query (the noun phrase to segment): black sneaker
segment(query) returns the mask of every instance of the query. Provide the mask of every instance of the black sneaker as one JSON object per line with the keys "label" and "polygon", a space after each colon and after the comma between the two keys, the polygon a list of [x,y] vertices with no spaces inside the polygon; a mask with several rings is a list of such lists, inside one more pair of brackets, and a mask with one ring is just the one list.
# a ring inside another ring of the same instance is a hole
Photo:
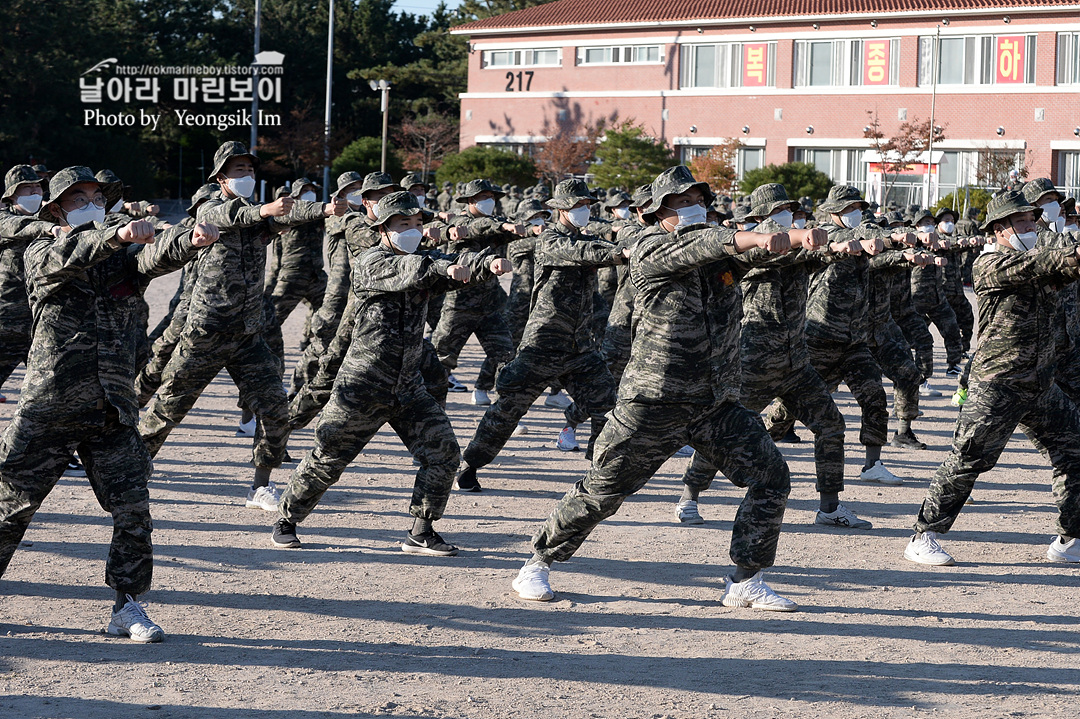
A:
{"label": "black sneaker", "polygon": [[456,379],[452,373],[448,375],[448,391],[454,393],[460,393],[467,392],[468,390],[467,386]]}
{"label": "black sneaker", "polygon": [[798,436],[793,428],[790,428],[784,436],[779,439],[780,442],[796,444],[802,441],[801,437]]}
{"label": "black sneaker", "polygon": [[963,368],[958,364],[956,364],[951,366],[946,370],[945,375],[948,377],[960,377],[963,373]]}
{"label": "black sneaker", "polygon": [[445,542],[436,531],[432,530],[431,532],[421,535],[408,534],[401,546],[404,552],[437,556],[455,556],[458,552],[458,548]]}
{"label": "black sneaker", "polygon": [[455,485],[459,490],[467,492],[481,492],[482,488],[476,477],[476,469],[470,466],[466,465],[465,469],[460,471],[455,481]]}
{"label": "black sneaker", "polygon": [[283,548],[299,548],[301,543],[296,534],[296,525],[281,517],[275,524],[273,528],[272,538],[272,542],[275,546]]}
{"label": "black sneaker", "polygon": [[64,476],[69,477],[87,477],[85,469],[78,459],[73,456],[68,463],[67,467],[64,472]]}
{"label": "black sneaker", "polygon": [[926,445],[917,438],[911,430],[903,433],[896,433],[892,438],[891,443],[893,447],[919,450],[926,449]]}
{"label": "black sneaker", "polygon": [[287,450],[283,453],[281,462],[284,464],[295,464],[298,460],[293,459]]}

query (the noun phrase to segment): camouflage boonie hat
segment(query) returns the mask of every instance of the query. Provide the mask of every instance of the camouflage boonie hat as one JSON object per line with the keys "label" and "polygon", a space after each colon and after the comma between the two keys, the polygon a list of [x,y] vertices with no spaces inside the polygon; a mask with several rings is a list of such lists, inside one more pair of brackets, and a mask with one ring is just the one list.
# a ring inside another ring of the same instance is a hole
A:
{"label": "camouflage boonie hat", "polygon": [[750,219],[750,207],[744,204],[740,204],[733,210],[731,219],[740,225]]}
{"label": "camouflage boonie hat", "polygon": [[422,173],[409,173],[403,177],[399,183],[398,183],[403,189],[408,190],[417,185],[422,186],[426,191],[431,188],[430,184],[425,181]]}
{"label": "camouflage boonie hat", "polygon": [[687,167],[683,165],[678,165],[661,172],[651,185],[651,202],[644,210],[643,215],[650,219],[654,219],[656,211],[662,206],[665,199],[671,195],[682,194],[693,188],[698,188],[701,192],[706,206],[711,205],[714,198],[714,194],[706,183],[697,181]]}
{"label": "camouflage boonie hat", "polygon": [[799,203],[789,198],[783,185],[779,183],[768,183],[757,187],[750,195],[750,215],[755,217],[766,218],[778,210],[784,208],[793,211],[799,207]]}
{"label": "camouflage boonie hat", "polygon": [[297,179],[292,183],[289,193],[289,195],[295,198],[299,198],[299,195],[302,194],[302,189],[307,185],[311,185],[315,187],[316,196],[323,189],[321,185],[311,180],[305,176]]}
{"label": "camouflage boonie hat", "polygon": [[373,226],[380,226],[396,215],[414,216],[422,212],[415,195],[405,190],[398,190],[378,200],[374,208],[375,219]]}
{"label": "camouflage boonie hat", "polygon": [[374,172],[364,176],[361,190],[362,196],[369,192],[392,188],[396,191],[404,189],[401,186],[394,182],[390,174],[382,172]]}
{"label": "camouflage boonie hat", "polygon": [[1055,195],[1059,203],[1063,200],[1063,195],[1058,191],[1053,183],[1047,178],[1036,178],[1029,181],[1023,185],[1022,192],[1025,199],[1031,204],[1035,204],[1046,195],[1051,193]]}
{"label": "camouflage boonie hat", "polygon": [[483,192],[492,192],[496,200],[506,195],[502,190],[487,179],[475,179],[465,184],[458,196],[454,198],[455,201],[465,203],[470,199]]}
{"label": "camouflage boonie hat", "polygon": [[216,176],[223,171],[224,167],[228,160],[234,157],[247,157],[251,159],[254,169],[257,171],[259,167],[259,161],[258,157],[251,153],[243,143],[236,141],[230,141],[222,144],[214,154],[212,171],[208,177],[208,181],[212,182],[216,181]]}
{"label": "camouflage boonie hat", "polygon": [[862,198],[861,194],[857,188],[849,185],[836,185],[831,188],[825,201],[820,204],[819,209],[828,213],[838,213],[848,206],[854,204],[858,204],[860,210],[866,210],[869,206],[867,202]]}
{"label": "camouflage boonie hat", "polygon": [[191,203],[186,210],[187,215],[195,218],[198,206],[204,201],[214,196],[219,191],[220,187],[217,183],[208,183],[200,187],[193,195],[191,199]]}
{"label": "camouflage boonie hat", "polygon": [[965,214],[966,218],[972,220],[977,220],[980,213],[979,208],[973,206],[968,208]]}
{"label": "camouflage boonie hat", "polygon": [[927,209],[922,208],[911,213],[909,222],[912,226],[917,228],[920,221],[926,219],[930,219],[936,223],[936,219],[933,213]]}
{"label": "camouflage boonie hat", "polygon": [[35,164],[32,168],[35,172],[48,174],[49,170],[47,169],[46,165],[42,164]]}
{"label": "camouflage boonie hat", "polygon": [[50,201],[42,205],[38,213],[39,218],[50,221],[55,221],[52,208],[57,206],[60,196],[67,190],[76,184],[85,183],[94,183],[100,187],[101,183],[87,166],[72,166],[59,171],[50,179],[49,184]]}
{"label": "camouflage boonie hat", "polygon": [[332,193],[331,197],[336,198],[340,196],[344,189],[350,185],[357,183],[363,183],[364,177],[358,172],[354,171],[350,171],[340,174],[336,181],[337,185],[337,189]]}
{"label": "camouflage boonie hat", "polygon": [[16,165],[6,173],[4,181],[4,190],[2,199],[7,200],[13,196],[19,186],[27,184],[42,184],[43,182],[32,167],[28,165]]}
{"label": "camouflage boonie hat", "polygon": [[545,207],[543,203],[537,199],[527,199],[521,201],[518,205],[514,213],[514,220],[521,222],[526,222],[538,213],[542,213],[549,219],[552,212]]}
{"label": "camouflage boonie hat", "polygon": [[625,203],[632,203],[632,198],[627,193],[620,191],[616,191],[609,194],[607,198],[603,203],[603,207],[610,210],[614,209]]}
{"label": "camouflage boonie hat", "polygon": [[641,186],[636,189],[632,196],[632,200],[630,205],[630,209],[635,210],[648,206],[650,204],[652,195],[652,188],[651,184],[647,184]]}
{"label": "camouflage boonie hat", "polygon": [[992,231],[993,223],[1006,218],[1012,215],[1031,211],[1034,215],[1034,219],[1038,219],[1042,212],[1041,208],[1029,203],[1024,192],[1012,190],[1004,192],[991,199],[986,208],[986,218],[979,230],[986,232]]}
{"label": "camouflage boonie hat", "polygon": [[544,203],[549,208],[561,210],[568,210],[574,207],[578,202],[585,201],[589,204],[596,202],[597,198],[590,192],[585,182],[577,179],[569,179],[559,182],[551,198]]}
{"label": "camouflage boonie hat", "polygon": [[934,216],[935,221],[938,222],[942,221],[942,217],[948,214],[953,216],[954,221],[960,217],[959,212],[948,207],[944,207]]}
{"label": "camouflage boonie hat", "polygon": [[894,210],[885,213],[884,218],[887,226],[891,226],[895,224],[904,225],[906,222],[903,214],[898,211]]}
{"label": "camouflage boonie hat", "polygon": [[551,192],[547,185],[541,183],[534,186],[533,190],[536,197],[543,199],[547,199],[551,197]]}
{"label": "camouflage boonie hat", "polygon": [[1078,214],[1076,208],[1076,199],[1073,197],[1068,197],[1061,203],[1062,207],[1062,212],[1060,213],[1064,216],[1070,216]]}
{"label": "camouflage boonie hat", "polygon": [[95,174],[95,178],[101,185],[101,191],[106,199],[106,210],[111,209],[116,202],[122,199],[124,184],[110,169],[103,169]]}

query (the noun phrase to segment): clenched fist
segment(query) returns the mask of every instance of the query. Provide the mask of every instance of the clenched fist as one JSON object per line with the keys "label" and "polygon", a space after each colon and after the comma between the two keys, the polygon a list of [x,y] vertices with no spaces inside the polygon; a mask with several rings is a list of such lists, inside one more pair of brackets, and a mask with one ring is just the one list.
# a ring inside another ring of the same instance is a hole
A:
{"label": "clenched fist", "polygon": [[210,223],[197,223],[193,229],[192,236],[192,244],[196,247],[204,247],[214,243],[219,239],[219,230],[217,226]]}
{"label": "clenched fist", "polygon": [[325,204],[323,210],[323,214],[328,217],[333,216],[343,216],[348,209],[347,202],[344,198],[337,197],[330,202]]}
{"label": "clenched fist", "polygon": [[437,226],[432,226],[423,228],[423,236],[438,244],[441,240],[441,228]]}
{"label": "clenched fist", "polygon": [[895,244],[902,244],[913,248],[918,242],[919,238],[915,233],[897,230],[892,233],[891,238]]}
{"label": "clenched fist", "polygon": [[150,222],[143,220],[135,220],[120,228],[117,232],[117,240],[123,244],[152,244],[154,240],[155,231],[153,226]]}
{"label": "clenched fist", "polygon": [[870,255],[878,255],[883,249],[883,241],[879,238],[873,238],[871,239],[865,239],[859,241],[863,252]]}
{"label": "clenched fist", "polygon": [[452,241],[456,241],[464,239],[468,237],[468,228],[465,226],[454,226],[449,228],[449,239]]}
{"label": "clenched fist", "polygon": [[260,209],[260,215],[265,218],[272,217],[284,217],[291,213],[295,202],[294,198],[286,196],[269,203],[262,205]]}
{"label": "clenched fist", "polygon": [[809,229],[792,229],[787,231],[793,246],[797,246],[810,250],[824,247],[828,242],[828,235],[822,228],[813,228]]}
{"label": "clenched fist", "polygon": [[782,254],[790,250],[791,246],[790,235],[786,232],[778,232],[774,233],[762,233],[757,236],[757,246],[771,253]]}
{"label": "clenched fist", "polygon": [[496,258],[491,261],[489,268],[492,273],[498,276],[511,272],[512,266],[508,259],[501,258]]}
{"label": "clenched fist", "polygon": [[469,267],[458,264],[453,264],[448,267],[446,276],[453,280],[465,283],[469,281],[471,274]]}

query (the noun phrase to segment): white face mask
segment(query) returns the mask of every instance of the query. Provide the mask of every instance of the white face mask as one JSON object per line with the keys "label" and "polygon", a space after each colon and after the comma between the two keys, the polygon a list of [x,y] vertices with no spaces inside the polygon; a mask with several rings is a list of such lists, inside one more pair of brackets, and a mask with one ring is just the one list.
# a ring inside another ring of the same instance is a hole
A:
{"label": "white face mask", "polygon": [[411,229],[401,232],[389,232],[389,240],[392,245],[399,250],[408,254],[414,253],[419,246],[423,236],[422,230],[417,229]]}
{"label": "white face mask", "polygon": [[246,176],[235,178],[228,178],[227,183],[228,187],[231,192],[238,197],[245,198],[250,198],[255,189],[256,183],[255,178],[250,176]]}
{"label": "white face mask", "polygon": [[1065,224],[1061,231],[1064,232],[1076,232],[1080,229],[1077,224],[1073,223],[1074,224]]}
{"label": "white face mask", "polygon": [[585,228],[589,223],[591,214],[588,206],[581,206],[565,211],[570,224],[578,228]]}
{"label": "white face mask", "polygon": [[123,207],[123,199],[119,199],[111,208],[108,209],[108,213],[110,214],[119,212]]}
{"label": "white face mask", "polygon": [[843,225],[848,228],[855,228],[861,224],[863,215],[861,210],[856,209],[843,214],[841,218]]}
{"label": "white face mask", "polygon": [[792,227],[799,229],[804,229],[806,225],[806,218],[799,218],[792,221]]}
{"label": "white face mask", "polygon": [[748,222],[741,223],[741,227],[742,231],[750,231],[757,227],[759,223],[752,221],[746,221]]}
{"label": "white face mask", "polygon": [[474,205],[481,214],[485,216],[490,216],[493,214],[496,204],[495,200],[491,198],[486,199],[475,202]]}
{"label": "white face mask", "polygon": [[1056,201],[1051,201],[1040,206],[1042,210],[1041,218],[1045,220],[1048,225],[1053,224],[1058,218],[1060,214],[1060,204]]}
{"label": "white face mask", "polygon": [[317,198],[316,193],[312,191],[308,191],[310,192],[305,192],[300,195],[299,199],[303,201],[314,202]]}
{"label": "white face mask", "polygon": [[699,204],[693,205],[675,210],[679,218],[677,228],[686,227],[695,224],[702,224],[707,222],[707,211],[705,207]]}
{"label": "white face mask", "polygon": [[955,229],[955,223],[951,221],[943,221],[938,224],[938,229],[944,234],[952,234]]}
{"label": "white face mask", "polygon": [[917,226],[917,231],[923,233],[928,233],[933,232],[935,228],[934,225],[924,224]]}
{"label": "white face mask", "polygon": [[42,195],[36,194],[14,198],[17,205],[30,214],[36,213],[40,208],[43,199]]}
{"label": "white face mask", "polygon": [[1035,245],[1039,236],[1036,231],[1031,231],[1023,233],[1016,233],[1014,229],[1013,234],[1008,238],[1011,245],[1017,250],[1023,252],[1031,250]]}
{"label": "white face mask", "polygon": [[616,208],[613,210],[613,214],[620,219],[625,220],[629,219],[630,215],[629,209],[624,207],[625,208]]}
{"label": "white face mask", "polygon": [[100,207],[93,203],[89,203],[86,207],[67,212],[67,225],[74,227],[85,224],[89,222],[103,222],[105,218],[106,212],[104,207]]}
{"label": "white face mask", "polygon": [[1065,218],[1060,216],[1054,221],[1053,226],[1055,231],[1059,233],[1064,231],[1065,223]]}
{"label": "white face mask", "polygon": [[426,199],[427,199],[425,195],[414,195],[419,206],[422,209],[426,207]]}
{"label": "white face mask", "polygon": [[771,220],[784,227],[790,228],[792,225],[792,212],[785,209],[770,216]]}
{"label": "white face mask", "polygon": [[358,208],[362,206],[363,202],[362,192],[358,190],[354,192],[349,193],[346,197],[347,202],[354,207]]}
{"label": "white face mask", "polygon": [[528,221],[528,224],[541,227],[545,226],[546,223],[544,218],[540,217],[534,217]]}

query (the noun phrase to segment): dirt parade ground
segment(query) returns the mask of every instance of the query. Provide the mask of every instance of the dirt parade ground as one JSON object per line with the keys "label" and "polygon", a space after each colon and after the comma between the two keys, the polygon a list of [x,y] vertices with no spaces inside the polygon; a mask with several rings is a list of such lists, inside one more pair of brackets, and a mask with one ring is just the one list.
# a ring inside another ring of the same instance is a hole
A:
{"label": "dirt parade ground", "polygon": [[[4,717],[306,719],[362,716],[574,719],[770,717],[1076,717],[1080,691],[1079,568],[1046,561],[1056,514],[1050,491],[1051,470],[1022,434],[1016,434],[999,466],[977,482],[973,499],[943,543],[958,565],[938,568],[912,564],[901,556],[930,477],[948,451],[957,410],[948,404],[953,384],[937,377],[945,396],[924,402],[915,430],[930,447],[925,452],[884,448],[884,459],[910,482],[894,488],[857,481],[863,450],[856,444],[859,410],[846,390],[837,396],[848,423],[846,504],[875,525],[869,532],[815,527],[812,435],[800,426],[803,443],[780,445],[792,471],[793,486],[776,564],[765,576],[775,590],[801,604],[798,613],[780,614],[721,606],[730,528],[741,493],[721,478],[701,499],[704,526],[679,526],[674,516],[685,459],[672,459],[618,514],[600,526],[572,561],[552,568],[555,602],[520,601],[509,584],[530,552],[529,536],[588,465],[580,453],[562,454],[554,448],[563,413],[539,403],[525,418],[527,428],[481,476],[483,494],[454,493],[439,530],[463,551],[453,559],[411,555],[401,552],[415,467],[397,437],[385,427],[299,529],[302,550],[274,549],[269,540],[273,514],[243,506],[251,474],[250,439],[237,436],[236,388],[223,371],[159,453],[151,485],[155,554],[155,587],[147,595],[150,615],[168,634],[164,644],[141,645],[103,635],[113,596],[102,580],[112,522],[97,504],[86,479],[63,478],[38,513],[0,586],[0,712]],[[450,394],[448,411],[463,449],[482,414],[465,394]],[[151,326],[160,318],[178,279],[174,274],[150,286]],[[471,341],[456,376],[472,388],[482,355]],[[284,327],[289,362],[295,362],[303,317],[296,311]],[[5,386],[0,421],[10,420],[19,397],[20,369]],[[299,460],[314,442],[312,428],[294,433],[288,449]],[[272,479],[283,487],[294,465],[286,465]]]}

